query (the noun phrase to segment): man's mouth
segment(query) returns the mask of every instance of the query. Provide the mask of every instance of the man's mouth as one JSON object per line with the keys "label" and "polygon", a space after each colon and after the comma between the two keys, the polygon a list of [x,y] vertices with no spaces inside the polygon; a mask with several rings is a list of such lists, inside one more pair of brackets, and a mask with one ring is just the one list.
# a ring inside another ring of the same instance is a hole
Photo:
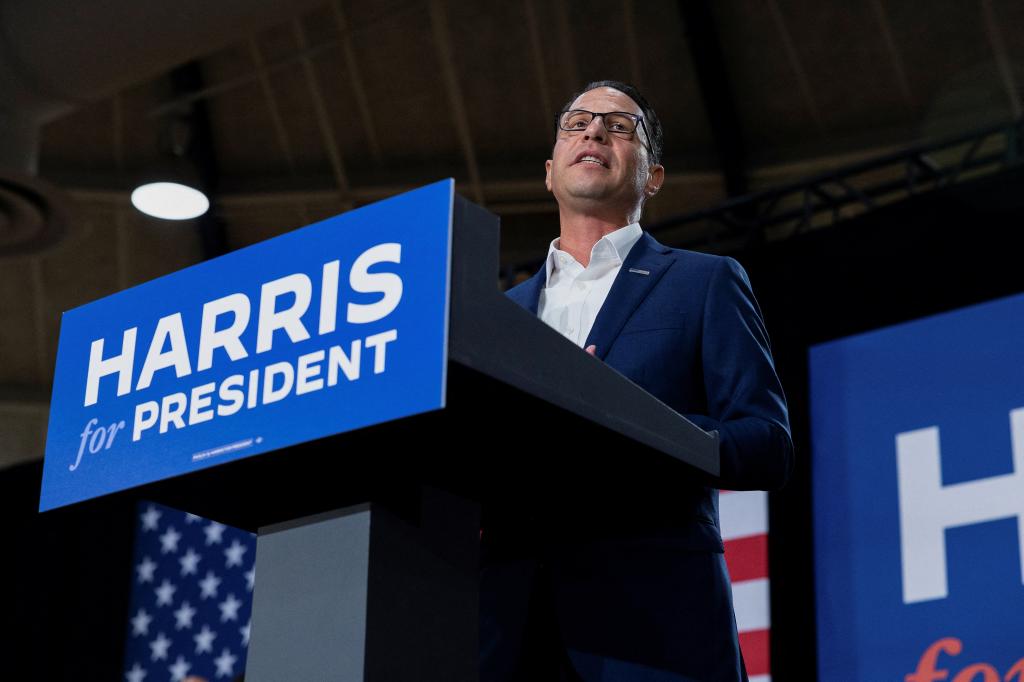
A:
{"label": "man's mouth", "polygon": [[597,165],[606,168],[608,167],[608,163],[601,157],[593,154],[582,154],[575,161],[576,164],[584,163]]}

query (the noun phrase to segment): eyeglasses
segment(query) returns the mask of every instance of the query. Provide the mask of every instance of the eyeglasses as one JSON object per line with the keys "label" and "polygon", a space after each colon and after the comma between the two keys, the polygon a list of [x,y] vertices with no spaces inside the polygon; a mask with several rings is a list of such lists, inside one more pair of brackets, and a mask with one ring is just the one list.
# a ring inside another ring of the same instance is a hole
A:
{"label": "eyeglasses", "polygon": [[577,109],[560,112],[558,116],[558,125],[560,129],[569,132],[581,132],[587,129],[592,121],[598,117],[602,118],[606,130],[611,134],[624,138],[631,139],[636,132],[638,126],[642,128],[644,134],[642,142],[647,149],[651,151],[648,141],[649,135],[642,116],[625,112],[606,112],[600,113]]}

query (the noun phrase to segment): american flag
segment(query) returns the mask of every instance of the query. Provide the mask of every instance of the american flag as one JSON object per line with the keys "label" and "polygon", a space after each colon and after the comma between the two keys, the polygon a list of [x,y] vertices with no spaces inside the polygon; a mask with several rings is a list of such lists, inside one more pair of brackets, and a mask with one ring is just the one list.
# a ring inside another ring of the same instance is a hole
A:
{"label": "american flag", "polygon": [[720,518],[722,535],[725,545],[725,557],[732,584],[734,603],[740,642],[750,682],[770,682],[769,640],[770,624],[769,582],[767,540],[768,536],[768,493],[761,491],[736,492],[722,490],[720,497]]}
{"label": "american flag", "polygon": [[128,623],[124,677],[127,682],[179,682],[189,676],[200,676],[210,680],[232,680],[243,672],[249,637],[252,594],[255,577],[255,535],[190,514],[153,503],[144,502],[139,505],[134,556],[133,585]]}

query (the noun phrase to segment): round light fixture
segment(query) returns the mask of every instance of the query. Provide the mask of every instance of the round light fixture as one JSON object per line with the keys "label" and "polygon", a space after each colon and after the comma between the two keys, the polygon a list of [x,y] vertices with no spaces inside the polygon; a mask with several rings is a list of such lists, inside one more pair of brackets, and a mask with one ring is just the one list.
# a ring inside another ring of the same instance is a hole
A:
{"label": "round light fixture", "polygon": [[156,182],[139,186],[131,194],[132,205],[146,215],[168,220],[187,220],[203,215],[209,208],[209,200],[202,192],[186,185],[172,182]]}

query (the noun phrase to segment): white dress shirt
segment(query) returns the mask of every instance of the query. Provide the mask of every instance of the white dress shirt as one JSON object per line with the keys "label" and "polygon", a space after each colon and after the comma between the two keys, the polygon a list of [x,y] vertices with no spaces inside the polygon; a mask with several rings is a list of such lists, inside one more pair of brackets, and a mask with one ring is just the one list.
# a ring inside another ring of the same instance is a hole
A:
{"label": "white dress shirt", "polygon": [[559,249],[559,238],[551,242],[546,262],[546,284],[540,295],[538,305],[538,317],[582,348],[612,285],[628,253],[643,234],[639,223],[633,223],[603,236],[592,248],[589,264],[585,268],[568,253]]}

